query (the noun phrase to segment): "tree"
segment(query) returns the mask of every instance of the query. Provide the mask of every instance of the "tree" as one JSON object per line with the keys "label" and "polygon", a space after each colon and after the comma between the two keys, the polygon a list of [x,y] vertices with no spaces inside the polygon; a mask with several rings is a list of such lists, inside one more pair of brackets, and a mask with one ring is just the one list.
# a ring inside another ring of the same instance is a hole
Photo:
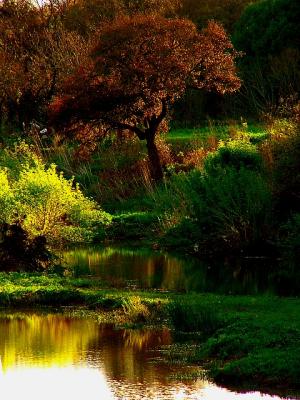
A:
{"label": "tree", "polygon": [[240,94],[242,106],[245,111],[245,105],[256,114],[263,114],[267,111],[271,112],[277,109],[281,101],[299,93],[300,89],[300,45],[299,34],[300,2],[292,0],[264,0],[247,6],[235,27],[232,38],[236,48],[244,52],[245,56],[239,63],[240,71],[244,82],[243,89]]}
{"label": "tree", "polygon": [[172,104],[183,95],[188,87],[223,93],[236,91],[240,86],[240,81],[236,74],[234,59],[237,54],[234,50],[223,28],[215,22],[209,22],[208,26],[199,33],[196,27],[191,21],[184,19],[167,19],[158,15],[135,15],[130,17],[124,16],[116,18],[113,22],[102,27],[97,44],[91,54],[90,63],[81,67],[74,76],[65,83],[63,95],[55,99],[50,108],[52,120],[66,125],[77,121],[101,124],[111,129],[119,129],[128,130],[136,134],[140,140],[145,140],[147,146],[151,173],[153,180],[160,180],[163,176],[159,155],[155,142],[156,134],[161,131],[164,124],[169,116]]}
{"label": "tree", "polygon": [[58,89],[60,82],[73,72],[79,64],[78,60],[83,61],[87,46],[87,40],[82,38],[74,32],[69,32],[65,30],[59,19],[58,11],[52,11],[49,4],[38,7],[29,0],[5,0],[0,5],[0,120],[7,118],[10,123],[14,122],[21,126],[24,123],[28,124],[32,119],[39,119],[43,116],[46,106]]}

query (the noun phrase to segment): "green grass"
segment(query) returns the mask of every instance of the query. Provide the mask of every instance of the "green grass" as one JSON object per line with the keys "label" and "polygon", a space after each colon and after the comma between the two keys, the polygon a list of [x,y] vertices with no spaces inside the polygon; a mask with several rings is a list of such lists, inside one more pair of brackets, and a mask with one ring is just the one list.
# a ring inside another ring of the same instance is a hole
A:
{"label": "green grass", "polygon": [[165,138],[167,143],[172,147],[175,152],[184,151],[201,147],[207,147],[208,137],[213,137],[217,140],[225,140],[229,138],[228,130],[228,126],[220,126],[212,128],[212,127],[205,126],[198,128],[181,128],[171,129],[167,134]]}
{"label": "green grass", "polygon": [[[169,357],[182,359],[184,355],[188,363],[204,364],[212,378],[219,382],[232,385],[244,385],[249,388],[273,387],[295,389],[300,388],[300,300],[294,298],[284,299],[276,297],[228,296],[204,295],[183,296],[182,300],[180,320],[184,330],[192,330],[198,333],[197,339],[187,336],[184,344],[178,345],[169,351]],[[175,328],[179,329],[178,323]],[[196,340],[198,344],[194,346]]]}
{"label": "green grass", "polygon": [[207,126],[203,126],[205,127],[193,128],[181,128],[171,129],[167,136],[166,136],[169,141],[175,140],[192,139],[205,139],[210,135],[214,134],[221,138],[225,139],[227,137],[228,133],[228,128],[225,126],[221,126],[212,128]]}
{"label": "green grass", "polygon": [[[185,359],[190,364],[205,366],[209,375],[218,381],[228,384],[242,383],[248,387],[282,387],[293,389],[300,389],[300,298],[281,298],[273,296],[232,296],[209,294],[182,294],[148,291],[120,291],[103,287],[101,281],[49,275],[18,273],[0,273],[0,306],[23,308],[27,306],[33,307],[48,306],[75,306],[78,312],[91,313],[100,321],[139,326],[139,324],[165,324],[174,329],[175,345],[168,351],[169,359]],[[180,340],[181,344],[176,343],[176,337],[181,330],[183,335]]]}
{"label": "green grass", "polygon": [[238,136],[247,137],[254,145],[268,138],[269,135],[266,129],[262,126],[258,124],[250,124],[245,126],[236,124],[231,126],[227,124],[220,124],[218,125],[205,126],[196,128],[174,128],[170,130],[166,136],[166,139],[169,144],[179,146],[181,145],[185,147],[188,143],[194,142],[194,146],[201,145],[205,146],[209,137],[214,137],[218,140],[227,140],[231,137]]}

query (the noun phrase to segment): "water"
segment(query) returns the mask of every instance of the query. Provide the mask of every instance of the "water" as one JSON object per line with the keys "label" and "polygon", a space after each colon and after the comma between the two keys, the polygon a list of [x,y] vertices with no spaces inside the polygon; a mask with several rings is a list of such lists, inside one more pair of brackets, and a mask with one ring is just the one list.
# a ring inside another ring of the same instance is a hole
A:
{"label": "water", "polygon": [[278,396],[264,395],[258,392],[246,393],[238,393],[223,389],[200,378],[187,382],[182,382],[171,378],[180,372],[176,366],[169,366],[161,362],[160,347],[169,345],[172,341],[169,329],[151,330],[114,330],[112,326],[97,324],[94,320],[67,317],[59,314],[6,312],[0,315],[0,398],[4,400],[110,400],[115,399],[122,400],[155,399],[194,400],[198,399],[209,400],[280,400]]}
{"label": "water", "polygon": [[68,265],[70,269],[76,277],[89,276],[101,279],[105,285],[121,288],[125,287],[176,291],[187,292],[193,291],[198,292],[212,292],[226,294],[258,294],[265,293],[285,295],[293,295],[297,292],[299,279],[293,279],[292,271],[281,276],[279,272],[274,273],[274,261],[266,259],[252,259],[228,260],[221,263],[216,261],[204,262],[188,256],[180,258],[170,254],[148,250],[130,249],[114,247],[92,247],[88,248],[79,248],[63,251],[63,262]]}

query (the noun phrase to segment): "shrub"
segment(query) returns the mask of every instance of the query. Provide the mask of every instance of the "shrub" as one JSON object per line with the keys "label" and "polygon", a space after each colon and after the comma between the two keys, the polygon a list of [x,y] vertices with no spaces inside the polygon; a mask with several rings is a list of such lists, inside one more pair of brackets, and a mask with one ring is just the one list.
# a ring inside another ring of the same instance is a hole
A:
{"label": "shrub", "polygon": [[[213,173],[195,171],[182,177],[173,180],[172,184],[181,185],[174,189],[176,202],[176,191],[181,189],[182,208],[178,213],[178,217],[173,224],[165,227],[165,236],[161,241],[164,245],[174,247],[185,247],[185,250],[193,252],[198,250],[201,255],[218,251],[222,252],[234,249],[239,250],[254,248],[257,253],[268,236],[271,229],[272,194],[267,182],[261,174],[244,167],[238,169],[231,167],[212,169]],[[169,199],[173,198],[170,193]],[[184,185],[179,184],[184,181]]]}
{"label": "shrub", "polygon": [[112,223],[108,233],[114,239],[140,239],[149,236],[151,237],[157,226],[159,220],[158,216],[152,213],[140,212],[131,212],[133,213],[123,214],[117,215],[113,217]]}
{"label": "shrub", "polygon": [[281,234],[286,255],[288,255],[290,260],[292,258],[295,260],[299,260],[300,254],[300,213],[296,213],[291,216],[290,220],[281,227]]}
{"label": "shrub", "polygon": [[209,173],[213,173],[217,170],[222,169],[226,167],[232,167],[237,169],[246,168],[257,171],[260,171],[262,168],[262,157],[255,146],[251,144],[241,140],[234,140],[226,143],[225,145],[223,142],[216,152],[209,154],[205,162],[205,170]]}
{"label": "shrub", "polygon": [[171,248],[177,251],[181,251],[191,253],[196,253],[199,249],[199,242],[203,241],[203,233],[201,230],[201,228],[195,219],[194,220],[189,217],[183,217],[179,223],[174,226],[170,227],[165,234],[160,240],[161,245]]}
{"label": "shrub", "polygon": [[7,171],[6,169],[0,169],[0,223],[3,223],[9,220],[9,216],[12,214],[13,210],[13,193],[9,183]]}
{"label": "shrub", "polygon": [[244,50],[249,57],[257,57],[266,58],[271,54],[278,54],[283,48],[299,48],[299,42],[297,38],[298,26],[298,22],[300,14],[300,7],[299,3],[292,0],[263,0],[249,5],[244,11],[240,19],[236,25],[233,37],[233,41],[239,50]]}
{"label": "shrub", "polygon": [[0,209],[3,222],[12,223],[17,219],[29,236],[33,238],[42,235],[51,240],[60,240],[65,239],[73,241],[91,240],[98,226],[107,225],[111,219],[110,215],[102,211],[94,201],[84,197],[78,186],[74,184],[73,179],[66,180],[62,173],[57,173],[55,165],[46,166],[35,156],[29,152],[27,161],[23,163],[15,163],[13,168],[0,168],[0,175],[1,189],[0,194]]}
{"label": "shrub", "polygon": [[194,204],[194,211],[200,227],[205,234],[212,242],[217,241],[228,247],[244,247],[255,243],[257,244],[266,237],[266,232],[270,224],[270,213],[272,209],[272,202],[271,191],[263,177],[256,172],[243,167],[238,170],[234,168],[226,168],[218,173],[213,175],[205,174],[201,180],[202,186],[197,200]]}
{"label": "shrub", "polygon": [[46,240],[44,236],[37,236],[33,239],[29,238],[27,233],[18,222],[11,224],[6,223],[0,224],[0,269],[10,270],[11,269],[42,270],[48,268],[53,259],[46,246]]}
{"label": "shrub", "polygon": [[272,128],[272,137],[262,145],[260,150],[265,160],[265,164],[268,165],[273,181],[274,193],[276,197],[276,207],[281,218],[288,219],[291,213],[296,213],[300,212],[299,202],[300,190],[300,130],[294,122],[287,120],[276,121]]}
{"label": "shrub", "polygon": [[125,314],[128,320],[134,323],[146,322],[149,318],[151,314],[148,308],[145,304],[143,304],[140,297],[138,296],[133,296],[126,299],[124,299],[122,307],[123,307],[124,314]]}

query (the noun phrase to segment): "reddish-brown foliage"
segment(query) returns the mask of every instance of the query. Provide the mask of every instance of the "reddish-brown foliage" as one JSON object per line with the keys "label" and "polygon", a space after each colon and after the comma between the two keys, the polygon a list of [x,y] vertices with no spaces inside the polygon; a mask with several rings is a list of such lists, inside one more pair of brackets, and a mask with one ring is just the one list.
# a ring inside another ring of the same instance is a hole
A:
{"label": "reddish-brown foliage", "polygon": [[11,1],[7,0],[0,3],[0,119],[6,116],[10,122],[14,121],[18,123],[27,122],[39,118],[42,110],[59,88],[60,82],[65,80],[68,75],[74,73],[76,66],[80,65],[79,61],[83,62],[87,44],[76,34],[65,31],[59,20],[54,20],[54,12],[45,6],[37,7],[29,0],[21,0]]}
{"label": "reddish-brown foliage", "polygon": [[54,102],[51,111],[54,119],[66,123],[80,120],[105,124],[112,128],[132,130],[141,140],[146,140],[153,179],[162,179],[162,171],[158,153],[154,139],[162,124],[169,115],[171,105],[190,87],[223,93],[236,91],[241,84],[236,74],[234,60],[236,53],[223,28],[215,22],[209,22],[207,28],[199,32],[191,21],[184,19],[169,19],[156,15],[137,15],[130,17],[122,16],[101,28],[99,40],[91,55],[91,64],[83,67],[65,83],[63,96]]}

